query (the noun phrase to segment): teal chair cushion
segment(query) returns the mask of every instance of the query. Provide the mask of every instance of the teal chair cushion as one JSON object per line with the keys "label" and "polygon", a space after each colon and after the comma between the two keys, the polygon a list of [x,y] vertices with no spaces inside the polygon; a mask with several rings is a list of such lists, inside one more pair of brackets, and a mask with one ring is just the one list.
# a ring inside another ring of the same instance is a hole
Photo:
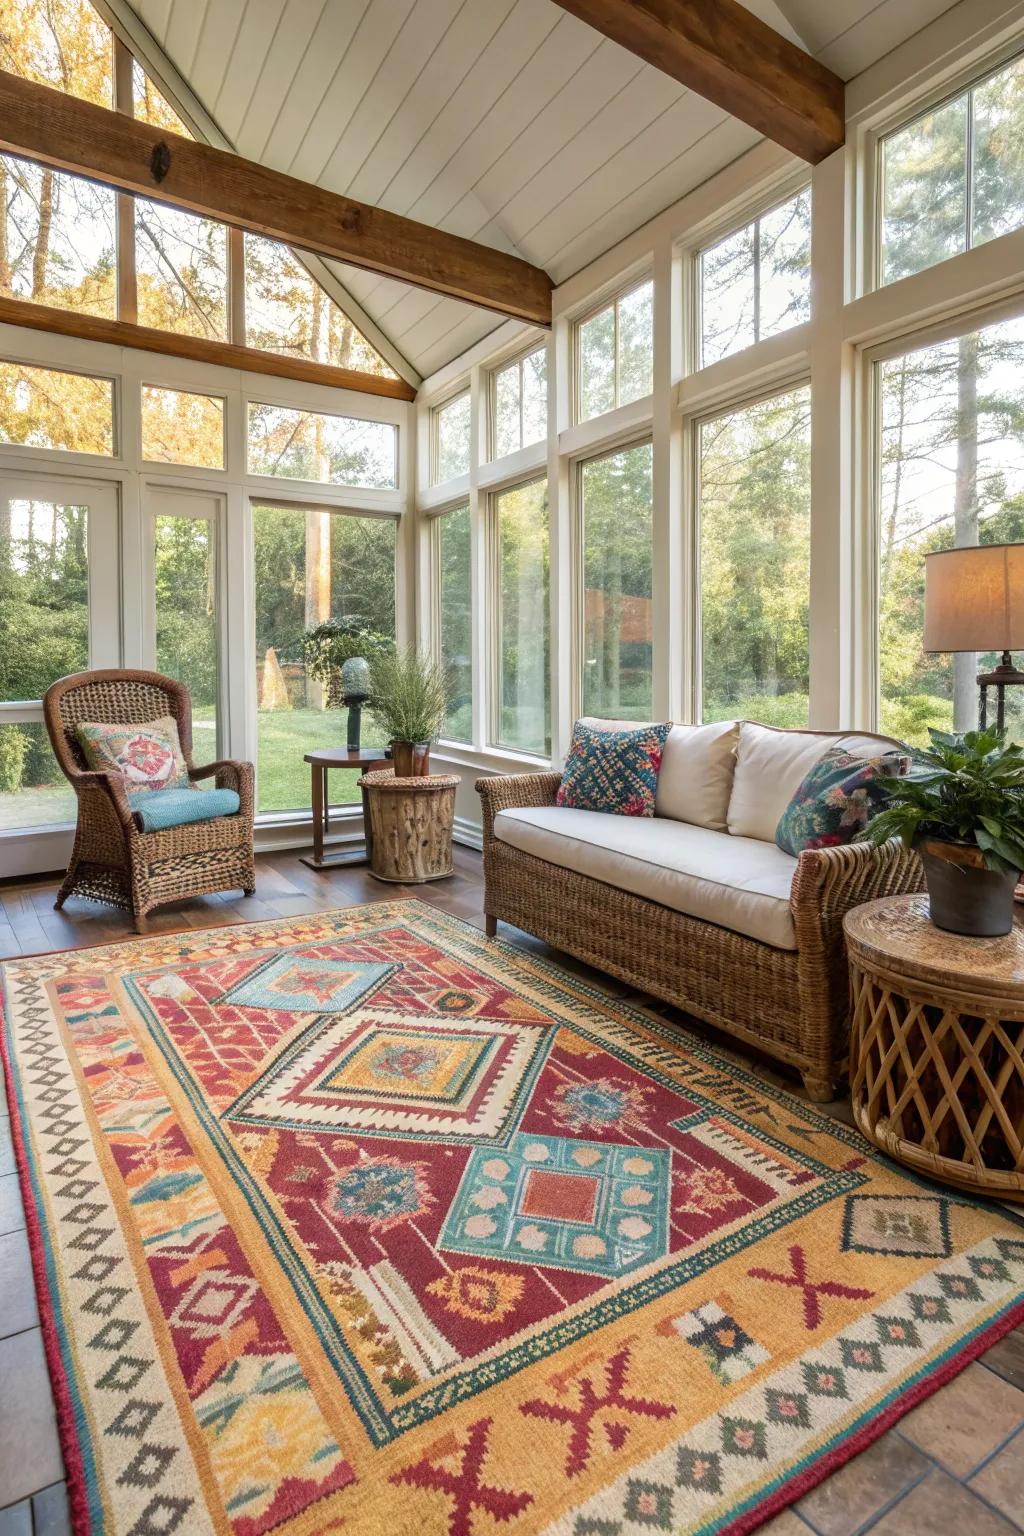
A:
{"label": "teal chair cushion", "polygon": [[239,797],[236,791],[224,788],[205,790],[190,788],[169,788],[162,790],[131,793],[128,797],[130,806],[144,832],[164,830],[184,824],[203,821],[237,813],[240,805]]}

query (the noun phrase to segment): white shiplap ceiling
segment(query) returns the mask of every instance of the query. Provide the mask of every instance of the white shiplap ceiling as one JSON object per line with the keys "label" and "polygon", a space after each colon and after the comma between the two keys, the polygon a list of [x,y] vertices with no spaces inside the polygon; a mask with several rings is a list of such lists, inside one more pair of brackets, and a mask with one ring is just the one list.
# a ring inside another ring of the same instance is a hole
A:
{"label": "white shiplap ceiling", "polygon": [[[526,257],[560,282],[749,148],[759,135],[545,0],[131,0],[131,7],[237,152],[307,180]],[[952,0],[747,0],[747,6],[848,80],[956,2]],[[340,265],[337,275],[404,357],[425,377],[498,325],[493,314]]]}

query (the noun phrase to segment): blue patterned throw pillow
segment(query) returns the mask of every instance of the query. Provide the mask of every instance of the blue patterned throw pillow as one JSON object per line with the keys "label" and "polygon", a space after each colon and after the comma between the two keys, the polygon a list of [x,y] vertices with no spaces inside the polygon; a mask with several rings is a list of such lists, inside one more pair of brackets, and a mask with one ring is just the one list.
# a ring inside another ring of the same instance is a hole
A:
{"label": "blue patterned throw pillow", "polygon": [[840,747],[827,752],[806,774],[778,823],[775,840],[781,850],[795,856],[805,850],[852,843],[871,819],[884,805],[887,796],[881,782],[885,778],[904,776],[910,769],[910,758],[896,752],[874,759],[859,758]]}
{"label": "blue patterned throw pillow", "polygon": [[633,817],[653,817],[658,776],[670,723],[620,730],[596,730],[577,721],[557,796],[557,805]]}

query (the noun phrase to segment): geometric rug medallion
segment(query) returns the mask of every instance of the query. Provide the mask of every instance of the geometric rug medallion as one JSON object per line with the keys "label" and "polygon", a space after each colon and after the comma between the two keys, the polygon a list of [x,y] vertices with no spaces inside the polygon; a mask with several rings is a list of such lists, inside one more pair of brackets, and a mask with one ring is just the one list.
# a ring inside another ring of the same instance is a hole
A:
{"label": "geometric rug medallion", "polygon": [[928,1185],[871,1156],[858,1135],[666,1023],[513,946],[411,900],[161,937],[7,963],[3,1041],[14,1136],[77,1531],[129,1536],[165,1533],[390,1536],[638,1536],[655,1531],[741,1536],[800,1494],[1024,1317],[1024,1225],[1010,1213]]}

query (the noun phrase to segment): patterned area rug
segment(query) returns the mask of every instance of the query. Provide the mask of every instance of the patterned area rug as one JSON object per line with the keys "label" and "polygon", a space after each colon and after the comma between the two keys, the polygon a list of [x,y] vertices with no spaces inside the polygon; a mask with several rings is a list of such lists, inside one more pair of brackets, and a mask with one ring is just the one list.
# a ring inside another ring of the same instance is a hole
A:
{"label": "patterned area rug", "polygon": [[491,1536],[502,1531],[592,1536],[749,1531],[850,1455],[1024,1316],[1024,1228],[1010,1216],[917,1182],[866,1154],[858,1136],[666,1026],[523,952],[416,902],[401,901],[275,922],[164,936],[8,964],[5,1043],[17,1148],[77,1532],[390,1536]]}

